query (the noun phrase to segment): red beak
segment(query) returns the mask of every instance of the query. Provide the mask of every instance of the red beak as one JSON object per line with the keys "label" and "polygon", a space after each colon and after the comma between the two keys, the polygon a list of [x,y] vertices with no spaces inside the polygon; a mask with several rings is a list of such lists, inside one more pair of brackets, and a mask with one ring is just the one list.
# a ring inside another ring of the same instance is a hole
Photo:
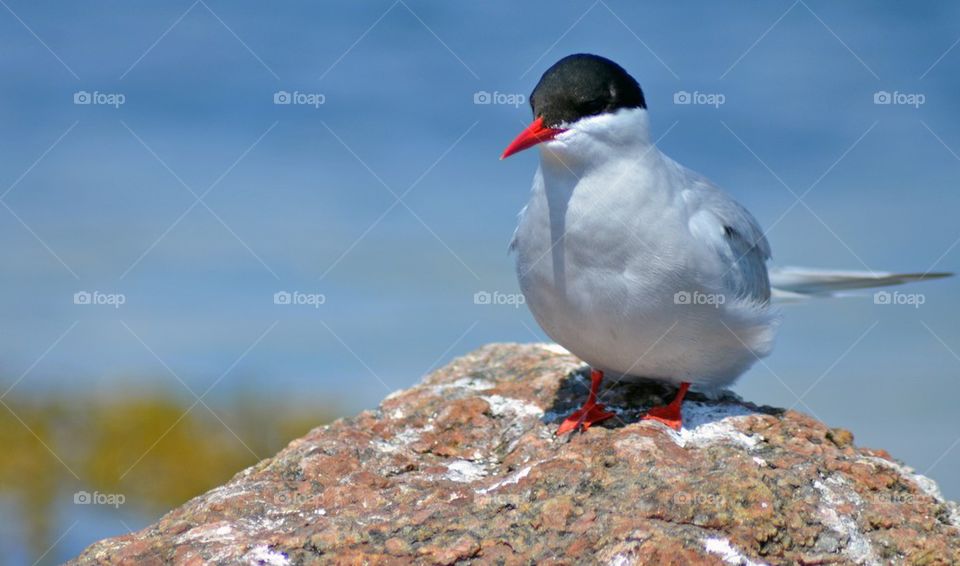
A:
{"label": "red beak", "polygon": [[540,143],[550,140],[566,130],[546,127],[544,126],[542,117],[538,117],[515,138],[505,150],[500,158],[501,160]]}

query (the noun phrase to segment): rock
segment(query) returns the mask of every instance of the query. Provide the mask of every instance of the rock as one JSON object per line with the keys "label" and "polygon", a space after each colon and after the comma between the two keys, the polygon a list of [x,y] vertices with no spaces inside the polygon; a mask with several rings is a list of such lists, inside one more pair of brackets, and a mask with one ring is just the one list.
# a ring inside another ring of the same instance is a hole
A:
{"label": "rock", "polygon": [[554,435],[559,420],[582,402],[588,387],[585,369],[574,357],[543,345],[490,345],[451,363],[411,389],[392,394],[377,408],[311,431],[275,456],[237,474],[229,483],[193,499],[144,530],[93,544],[73,564],[245,563],[274,565],[310,563],[358,564],[457,563],[544,564],[599,562],[610,564],[870,564],[875,563],[960,564],[960,515],[955,504],[943,500],[933,482],[890,458],[885,452],[855,447],[849,431],[833,429],[801,413],[751,405],[728,393],[715,400],[693,393],[684,405],[685,427],[679,434],[657,423],[638,421],[647,407],[671,398],[673,391],[655,384],[606,384],[602,399],[619,417],[563,439]]}

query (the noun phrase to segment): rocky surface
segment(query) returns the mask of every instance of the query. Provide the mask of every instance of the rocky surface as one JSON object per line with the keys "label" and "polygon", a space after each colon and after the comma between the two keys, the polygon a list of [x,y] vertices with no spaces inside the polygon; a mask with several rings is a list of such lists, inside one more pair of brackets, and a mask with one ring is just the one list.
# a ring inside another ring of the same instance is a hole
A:
{"label": "rocky surface", "polygon": [[606,384],[602,398],[619,416],[580,434],[558,439],[554,434],[560,419],[579,405],[588,390],[584,367],[572,356],[542,345],[488,345],[427,377],[421,385],[391,395],[379,408],[314,430],[276,455],[238,474],[228,483],[190,501],[142,531],[93,544],[74,563],[79,564],[290,564],[313,563],[356,564],[564,564],[871,564],[875,563],[960,564],[960,515],[955,504],[943,501],[934,483],[891,459],[885,452],[855,447],[850,432],[831,428],[800,413],[750,405],[730,395],[712,401],[694,393],[684,405],[685,428],[677,433],[657,423],[637,420],[646,408],[671,397],[674,391],[652,384]]}

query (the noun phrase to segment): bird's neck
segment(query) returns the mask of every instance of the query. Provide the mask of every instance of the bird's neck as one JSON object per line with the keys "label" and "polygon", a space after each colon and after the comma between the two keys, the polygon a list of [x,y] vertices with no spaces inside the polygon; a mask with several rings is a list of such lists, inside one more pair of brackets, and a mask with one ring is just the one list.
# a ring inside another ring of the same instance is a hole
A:
{"label": "bird's neck", "polygon": [[620,160],[645,160],[657,157],[659,153],[650,140],[648,114],[643,108],[622,109],[612,114],[605,114],[582,119],[553,142],[543,144],[540,149],[541,164],[545,174],[557,177],[572,175],[581,177],[589,173],[591,169],[600,168]]}

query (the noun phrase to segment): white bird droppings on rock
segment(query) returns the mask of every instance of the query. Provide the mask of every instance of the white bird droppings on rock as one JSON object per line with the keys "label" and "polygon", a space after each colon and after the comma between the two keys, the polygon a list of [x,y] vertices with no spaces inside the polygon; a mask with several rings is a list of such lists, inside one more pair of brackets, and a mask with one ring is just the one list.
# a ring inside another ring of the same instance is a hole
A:
{"label": "white bird droppings on rock", "polygon": [[740,405],[729,404],[723,405],[706,404],[694,402],[686,402],[682,407],[684,424],[680,432],[669,430],[671,439],[682,447],[689,445],[703,445],[721,442],[727,442],[739,445],[749,450],[755,448],[762,440],[760,436],[744,434],[733,425],[755,413]]}
{"label": "white bird droppings on rock", "polygon": [[618,554],[611,559],[608,563],[608,566],[629,566],[635,563],[634,557],[628,556],[624,554]]}
{"label": "white bird droppings on rock", "polygon": [[517,483],[529,474],[532,468],[533,467],[527,466],[516,473],[501,481],[495,483],[489,487],[475,490],[479,494],[485,494],[496,490],[504,486]]}
{"label": "white bird droppings on rock", "polygon": [[286,566],[290,564],[288,557],[284,554],[270,550],[267,545],[258,545],[249,551],[242,559],[250,566]]}
{"label": "white bird droppings on rock", "polygon": [[475,391],[482,391],[491,389],[495,387],[495,384],[489,380],[475,377],[464,377],[450,383],[445,383],[433,386],[434,391],[442,391],[448,389],[465,389]]}
{"label": "white bird droppings on rock", "polygon": [[372,446],[381,453],[390,454],[399,452],[408,448],[410,444],[418,441],[423,433],[432,431],[435,427],[431,424],[427,424],[426,426],[418,428],[412,427],[406,427],[389,440],[375,440],[371,442]]}
{"label": "white bird droppings on rock", "polygon": [[465,460],[456,460],[447,466],[448,470],[444,477],[455,482],[469,483],[480,480],[487,475],[485,469],[479,464]]}
{"label": "white bird droppings on rock", "polygon": [[234,539],[233,529],[230,524],[215,523],[212,525],[206,525],[193,528],[179,536],[176,541],[178,545],[190,542],[211,543],[230,541]]}
{"label": "white bird droppings on rock", "polygon": [[530,416],[535,417],[540,417],[545,413],[539,406],[523,401],[519,399],[503,397],[499,395],[482,396],[482,398],[491,406],[491,413],[495,416],[503,416],[508,414],[520,417]]}
{"label": "white bird droppings on rock", "polygon": [[844,503],[852,504],[857,510],[862,504],[862,500],[853,488],[839,476],[831,476],[822,481],[814,481],[813,486],[821,493],[822,503],[818,509],[823,525],[847,538],[846,544],[843,550],[843,554],[856,564],[878,564],[877,555],[871,543],[858,526],[856,518],[838,513],[837,508]]}
{"label": "white bird droppings on rock", "polygon": [[728,539],[718,537],[703,538],[704,549],[709,553],[717,555],[727,564],[742,566],[766,566],[765,563],[753,561],[749,559],[731,545]]}

